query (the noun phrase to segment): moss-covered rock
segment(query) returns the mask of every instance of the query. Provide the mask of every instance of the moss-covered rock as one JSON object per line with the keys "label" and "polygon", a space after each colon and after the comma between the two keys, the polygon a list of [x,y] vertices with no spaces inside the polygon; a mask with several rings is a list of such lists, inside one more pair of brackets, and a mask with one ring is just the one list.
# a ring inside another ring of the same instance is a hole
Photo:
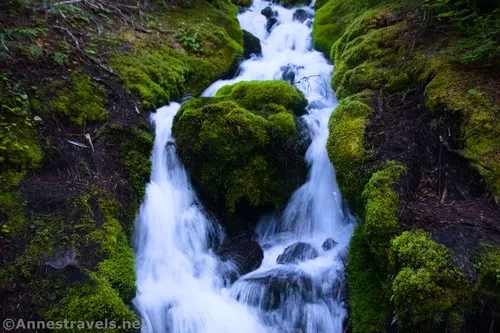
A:
{"label": "moss-covered rock", "polygon": [[251,55],[254,54],[258,56],[262,55],[262,50],[260,42],[260,40],[255,36],[249,32],[245,30],[243,30],[243,38],[244,46],[243,57],[246,58],[250,58]]}
{"label": "moss-covered rock", "polygon": [[277,2],[281,5],[286,8],[294,7],[303,5],[307,5],[312,1],[308,0],[278,0]]}
{"label": "moss-covered rock", "polygon": [[209,207],[218,213],[222,219],[236,226],[238,219],[251,220],[250,216],[245,216],[245,212],[254,211],[256,215],[268,208],[280,207],[298,184],[295,176],[296,172],[303,173],[295,167],[302,164],[303,145],[298,141],[299,137],[292,110],[298,111],[305,106],[303,95],[295,88],[283,82],[244,82],[222,88],[215,98],[192,99],[184,105],[176,116],[173,129],[179,154],[201,196]]}
{"label": "moss-covered rock", "polygon": [[327,148],[330,159],[335,167],[339,187],[344,197],[356,204],[357,208],[361,208],[360,195],[367,180],[365,173],[361,168],[369,154],[365,147],[365,143],[364,132],[368,116],[372,113],[369,106],[359,101],[345,101],[340,104],[333,113],[329,123],[330,134],[327,144]]}

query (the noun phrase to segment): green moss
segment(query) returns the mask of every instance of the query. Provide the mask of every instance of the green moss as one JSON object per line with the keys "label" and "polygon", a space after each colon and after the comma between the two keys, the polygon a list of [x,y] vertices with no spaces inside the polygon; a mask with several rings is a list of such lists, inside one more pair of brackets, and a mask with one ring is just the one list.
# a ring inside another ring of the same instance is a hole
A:
{"label": "green moss", "polygon": [[[150,127],[144,123],[137,128],[131,128],[115,126],[109,130],[109,135],[120,145],[121,151],[121,161],[128,179],[127,180],[131,201],[124,209],[130,221],[134,220],[139,207],[144,198],[146,186],[150,179],[152,165],[150,158],[153,147],[153,135]],[[127,233],[133,231],[128,228]]]}
{"label": "green moss", "polygon": [[277,2],[281,5],[286,8],[295,7],[303,5],[310,5],[308,4],[312,1],[308,0],[278,0]]}
{"label": "green moss", "polygon": [[382,265],[387,258],[390,245],[390,240],[397,234],[399,227],[399,223],[396,216],[399,206],[399,199],[397,194],[393,192],[393,187],[398,178],[405,172],[405,167],[395,162],[387,162],[380,171],[378,171],[373,174],[363,190],[362,197],[365,202],[364,220],[363,225],[370,248],[372,252],[380,261]]}
{"label": "green moss", "polygon": [[232,85],[223,87],[217,92],[216,97],[225,97],[230,98],[238,102],[241,106],[258,114],[264,114],[266,106],[270,104],[280,105],[287,109],[292,111],[296,114],[300,115],[304,113],[307,105],[307,101],[303,94],[297,89],[292,87],[284,81],[251,81],[247,82],[242,82]]}
{"label": "green moss", "polygon": [[359,209],[360,205],[361,192],[367,180],[364,172],[360,169],[366,159],[369,155],[365,148],[365,143],[364,132],[368,116],[372,113],[369,106],[358,101],[347,101],[340,104],[331,116],[329,124],[329,136],[327,144],[327,148],[330,159],[335,167],[339,187],[344,197],[355,204]]}
{"label": "green moss", "polygon": [[92,242],[96,242],[100,247],[96,256],[106,256],[106,259],[99,263],[97,274],[105,279],[109,283],[112,288],[116,290],[126,305],[131,301],[135,294],[135,280],[134,257],[132,249],[129,244],[126,234],[116,217],[118,214],[118,204],[109,198],[100,197],[99,201],[99,206],[104,214],[105,221],[101,228],[89,234],[89,238]]}
{"label": "green moss", "polygon": [[223,205],[229,214],[235,214],[239,204],[248,204],[252,207],[273,206],[281,205],[294,188],[286,183],[286,175],[289,170],[285,169],[283,153],[285,143],[295,135],[296,127],[293,115],[290,109],[298,110],[297,102],[303,108],[305,101],[303,95],[295,88],[283,82],[274,83],[262,82],[244,83],[222,88],[215,98],[194,99],[184,104],[175,119],[173,129],[177,142],[178,152],[203,198],[212,206]]}
{"label": "green moss", "polygon": [[[184,94],[198,95],[214,81],[223,76],[233,65],[243,50],[243,34],[236,19],[237,7],[225,1],[210,3],[202,0],[191,8],[171,8],[168,13],[160,14],[158,20],[160,24],[176,31],[175,38],[164,36],[158,40],[150,39],[136,41],[131,53],[114,57],[111,64],[123,76],[125,85],[129,90],[139,96],[144,108],[151,110],[155,108],[181,98]],[[184,50],[179,50],[179,41],[191,41],[183,44]]]}
{"label": "green moss", "polygon": [[74,200],[75,209],[74,213],[75,223],[65,234],[71,235],[70,242],[76,249],[79,267],[89,278],[85,280],[71,284],[68,289],[61,285],[63,298],[42,311],[43,318],[47,320],[86,320],[93,321],[109,319],[119,322],[125,320],[136,321],[136,316],[127,305],[135,294],[135,273],[133,252],[125,233],[124,228],[117,218],[119,208],[118,203],[114,200],[104,191],[97,188],[92,188],[89,193],[81,196]]}
{"label": "green moss", "polygon": [[392,240],[391,255],[391,260],[398,272],[392,284],[393,298],[399,326],[413,331],[426,332],[434,332],[452,311],[454,306],[472,289],[466,286],[463,274],[454,267],[449,249],[433,241],[424,233],[420,231],[403,232],[404,233]]}
{"label": "green moss", "polygon": [[24,208],[18,191],[18,187],[28,170],[39,166],[42,158],[42,153],[35,130],[36,118],[31,113],[27,93],[17,84],[9,81],[9,77],[3,74],[0,78],[0,192],[0,216],[4,216],[0,232],[0,238],[11,238],[24,231]]}
{"label": "green moss", "polygon": [[[89,273],[92,282],[73,285],[67,292],[66,295],[57,306],[44,314],[45,320],[61,321],[65,320],[79,322],[83,321],[92,322],[100,321],[105,322],[115,321],[119,327],[124,322],[134,322],[138,320],[135,314],[125,305],[117,292],[112,288],[107,280],[93,273]],[[85,327],[87,332],[99,332],[103,331],[102,329]],[[70,332],[79,332],[82,328],[74,327]],[[109,329],[105,331],[116,331],[116,329]],[[120,331],[127,331],[123,327]]]}
{"label": "green moss", "polygon": [[377,259],[370,250],[366,235],[362,227],[357,227],[350,241],[350,248],[347,263],[347,273],[349,293],[348,300],[351,310],[350,318],[352,323],[352,333],[381,332],[385,331],[387,316],[390,311],[390,303],[389,299],[390,295],[387,286],[383,283],[385,282],[387,273],[380,268],[377,263]]}
{"label": "green moss", "polygon": [[28,100],[28,96],[25,91],[15,84],[0,81],[0,186],[4,192],[12,187],[18,185],[24,176],[27,169],[37,167],[42,159],[42,154],[35,129],[35,117],[31,114]]}
{"label": "green moss", "polygon": [[369,89],[377,90],[383,88],[388,92],[402,90],[410,85],[411,79],[407,69],[408,63],[403,69],[399,64],[408,51],[400,38],[409,28],[407,24],[402,22],[387,26],[381,24],[388,14],[385,10],[377,10],[367,12],[354,21],[332,47],[331,56],[336,66],[336,70],[332,78],[332,85],[336,90],[337,95],[341,98]]}
{"label": "green moss", "polygon": [[65,83],[66,88],[54,87],[56,94],[54,101],[54,105],[57,110],[69,118],[69,120],[78,125],[82,125],[87,121],[100,121],[105,120],[108,116],[108,112],[104,106],[106,90],[104,88],[93,82],[89,76],[81,74],[73,74],[70,80],[70,84]]}
{"label": "green moss", "polygon": [[398,209],[398,196],[392,189],[395,183],[405,170],[400,164],[393,162],[386,162],[378,171],[373,173],[365,187],[361,197],[364,201],[364,214],[362,224],[358,226],[351,240],[347,267],[348,281],[350,293],[349,302],[352,312],[352,322],[353,332],[363,332],[384,331],[390,307],[390,285],[388,285],[388,262],[391,239],[398,233],[399,225],[396,216]]}
{"label": "green moss", "polygon": [[464,145],[461,153],[470,160],[472,165],[483,177],[498,200],[500,196],[500,128],[498,124],[500,120],[500,107],[491,101],[487,95],[471,84],[471,77],[465,78],[451,66],[446,58],[440,57],[433,57],[429,64],[427,72],[423,74],[424,78],[431,79],[425,90],[427,106],[432,109],[443,107],[450,112],[460,113],[464,120],[461,129]]}

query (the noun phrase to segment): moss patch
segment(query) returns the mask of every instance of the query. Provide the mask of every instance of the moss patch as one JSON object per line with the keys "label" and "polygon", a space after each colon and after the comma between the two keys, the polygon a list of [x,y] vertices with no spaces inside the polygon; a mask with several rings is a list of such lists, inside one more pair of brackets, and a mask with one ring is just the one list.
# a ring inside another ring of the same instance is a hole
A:
{"label": "moss patch", "polygon": [[55,87],[56,95],[54,101],[54,105],[57,110],[65,115],[71,121],[78,125],[82,125],[87,121],[101,121],[107,119],[108,113],[104,106],[106,90],[94,82],[89,76],[82,74],[73,74],[70,80],[70,84],[64,83],[65,88]]}
{"label": "moss patch", "polygon": [[132,50],[129,54],[115,57],[112,61],[113,67],[123,75],[125,84],[128,89],[138,95],[145,109],[152,109],[178,99],[187,94],[198,95],[214,81],[223,76],[229,70],[243,50],[243,34],[236,19],[237,8],[228,2],[220,1],[212,4],[202,1],[187,9],[171,8],[168,14],[160,15],[156,24],[155,29],[162,32],[164,25],[177,32],[166,36],[161,34],[155,37],[146,36],[142,39],[133,41]]}
{"label": "moss patch", "polygon": [[242,82],[232,85],[223,87],[217,92],[216,97],[225,97],[236,101],[243,107],[259,115],[268,116],[267,112],[274,113],[275,110],[270,110],[269,104],[280,105],[286,109],[293,111],[297,115],[301,115],[305,113],[305,108],[307,105],[307,101],[303,94],[298,89],[292,89],[289,84],[284,81],[252,81],[248,82]]}

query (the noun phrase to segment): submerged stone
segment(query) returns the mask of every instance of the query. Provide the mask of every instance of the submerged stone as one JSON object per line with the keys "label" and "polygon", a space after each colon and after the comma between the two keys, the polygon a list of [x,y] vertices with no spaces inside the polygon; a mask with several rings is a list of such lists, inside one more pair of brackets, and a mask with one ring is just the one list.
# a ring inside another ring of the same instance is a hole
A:
{"label": "submerged stone", "polygon": [[312,19],[313,17],[313,15],[305,10],[303,9],[298,9],[294,12],[293,16],[293,20],[298,21],[302,23],[306,21],[308,19]]}
{"label": "submerged stone", "polygon": [[287,247],[282,254],[278,256],[277,261],[278,264],[296,264],[300,262],[317,258],[319,255],[317,250],[310,244],[301,242],[296,243]]}
{"label": "submerged stone", "polygon": [[327,238],[322,245],[322,248],[324,251],[328,251],[335,247],[338,243],[334,240],[331,238]]}
{"label": "submerged stone", "polygon": [[271,30],[278,21],[279,20],[275,17],[270,17],[267,21],[266,28],[269,33]]}

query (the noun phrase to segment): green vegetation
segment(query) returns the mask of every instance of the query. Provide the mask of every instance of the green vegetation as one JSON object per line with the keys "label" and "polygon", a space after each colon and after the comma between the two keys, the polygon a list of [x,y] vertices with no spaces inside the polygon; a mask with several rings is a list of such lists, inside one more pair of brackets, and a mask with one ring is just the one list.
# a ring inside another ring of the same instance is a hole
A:
{"label": "green vegetation", "polygon": [[421,332],[427,331],[434,332],[452,310],[454,306],[470,293],[472,288],[467,286],[463,275],[453,264],[451,254],[447,248],[430,240],[426,234],[420,231],[403,232],[404,233],[392,240],[391,255],[392,262],[398,272],[392,284],[392,288],[396,314],[401,326],[410,330]]}
{"label": "green vegetation", "polygon": [[[78,125],[82,125],[87,121],[100,121],[105,120],[108,116],[108,112],[104,106],[105,98],[105,89],[92,81],[89,76],[81,74],[74,74],[70,80],[70,86],[65,82],[56,83],[53,90],[57,91],[54,101],[54,105],[57,110],[65,115],[73,122]],[[66,88],[61,89],[60,85]]]}
{"label": "green vegetation", "polygon": [[[202,1],[191,8],[177,9],[173,8],[166,14],[159,16],[157,30],[162,30],[161,26],[167,26],[171,29],[176,29],[176,34],[172,40],[164,37],[159,40],[149,37],[139,41],[135,41],[129,54],[116,56],[112,61],[113,66],[124,78],[125,86],[140,97],[143,107],[150,110],[180,98],[185,94],[198,95],[215,80],[225,75],[231,68],[243,50],[243,35],[236,20],[237,8],[229,3],[222,1],[212,4]],[[177,50],[179,42],[183,50]]]}
{"label": "green vegetation", "polygon": [[[400,226],[397,215],[399,209],[398,196],[391,188],[406,168],[394,162],[374,161],[375,155],[365,147],[365,130],[372,114],[369,106],[377,105],[376,96],[383,94],[404,96],[418,84],[425,85],[425,105],[432,110],[445,110],[460,115],[463,120],[461,127],[462,143],[459,151],[483,177],[498,200],[500,181],[499,160],[500,134],[496,125],[500,114],[495,98],[479,73],[466,70],[456,62],[485,66],[494,64],[498,56],[498,10],[493,1],[412,1],[386,0],[353,1],[341,0],[321,0],[316,3],[316,16],[313,29],[314,47],[330,56],[336,67],[331,83],[341,101],[329,123],[330,133],[327,147],[330,159],[335,166],[340,189],[361,216],[361,223],[356,230],[351,241],[347,268],[353,332],[386,331],[394,312],[397,325],[405,330],[422,332],[435,331],[445,325],[451,330],[460,328],[465,314],[470,310],[472,295],[478,290],[492,307],[498,303],[498,293],[493,292],[497,286],[493,283],[498,270],[494,251],[488,252],[492,267],[483,271],[489,277],[475,284],[465,280],[464,275],[455,266],[449,250],[433,241],[426,235],[417,231],[406,232],[399,236]],[[446,30],[441,48],[430,53],[428,43],[420,41],[428,26],[439,33]],[[430,21],[427,25],[416,27],[412,20],[418,21],[416,8],[424,8]],[[479,262],[484,263],[485,254]]]}
{"label": "green vegetation", "polygon": [[293,111],[296,115],[300,115],[304,114],[307,101],[302,93],[296,89],[291,89],[289,84],[284,81],[252,81],[248,82],[241,82],[234,85],[222,87],[217,93],[216,97],[224,97],[232,99],[238,102],[241,106],[258,114],[264,116],[268,116],[266,107],[270,104],[277,104],[282,106],[286,109]]}
{"label": "green vegetation", "polygon": [[353,332],[361,332],[384,331],[390,306],[390,287],[387,283],[389,252],[391,239],[398,233],[399,225],[396,216],[399,198],[393,191],[394,184],[405,170],[403,166],[394,162],[388,162],[381,166],[370,178],[362,194],[364,205],[363,223],[357,228],[351,240],[347,268],[347,273],[350,291],[349,300],[352,312],[351,319],[353,326]]}
{"label": "green vegetation", "polygon": [[[153,135],[150,128],[144,123],[137,128],[130,128],[115,126],[109,130],[108,134],[112,140],[116,141],[120,146],[122,152],[121,161],[126,175],[129,180],[129,190],[131,194],[131,205],[125,208],[126,214],[132,222],[134,220],[138,209],[145,195],[146,186],[150,180],[151,168],[152,166],[150,157],[153,147]],[[132,224],[128,230],[127,228],[127,233],[132,231]]]}
{"label": "green vegetation", "polygon": [[286,174],[291,171],[286,169],[282,162],[284,146],[287,140],[291,140],[296,132],[296,127],[292,110],[298,112],[305,107],[305,99],[297,89],[284,82],[264,81],[262,82],[243,82],[221,89],[215,98],[194,99],[184,104],[175,119],[173,128],[179,153],[185,166],[189,171],[193,182],[209,205],[216,206],[222,204],[228,213],[234,215],[239,204],[248,204],[252,207],[260,207],[268,205],[281,206],[294,188],[286,182]]}
{"label": "green vegetation", "polygon": [[488,95],[473,86],[474,78],[463,76],[450,65],[446,57],[435,57],[430,62],[425,76],[429,77],[430,81],[425,90],[427,106],[432,109],[444,107],[450,112],[457,112],[463,117],[464,122],[461,128],[464,144],[461,154],[470,160],[473,167],[482,175],[497,199],[500,199],[500,129],[498,125],[500,118],[500,106],[494,103]]}
{"label": "green vegetation", "polygon": [[367,117],[371,114],[371,110],[369,106],[359,101],[344,101],[338,106],[330,119],[329,126],[330,135],[327,144],[327,148],[330,159],[335,167],[336,171],[338,184],[343,196],[361,208],[360,195],[367,180],[363,170],[359,170],[369,155],[365,148],[364,130],[366,125]]}

